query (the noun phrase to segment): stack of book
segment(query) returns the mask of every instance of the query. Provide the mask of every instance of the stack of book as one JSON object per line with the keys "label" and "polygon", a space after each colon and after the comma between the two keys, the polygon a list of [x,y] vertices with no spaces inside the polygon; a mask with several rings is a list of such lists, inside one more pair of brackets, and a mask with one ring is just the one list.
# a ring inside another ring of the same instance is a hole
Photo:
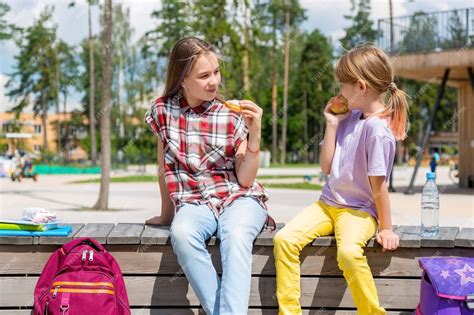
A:
{"label": "stack of book", "polygon": [[59,225],[60,221],[44,222],[34,222],[27,220],[8,220],[0,219],[0,236],[68,236],[72,229],[72,227],[68,225]]}

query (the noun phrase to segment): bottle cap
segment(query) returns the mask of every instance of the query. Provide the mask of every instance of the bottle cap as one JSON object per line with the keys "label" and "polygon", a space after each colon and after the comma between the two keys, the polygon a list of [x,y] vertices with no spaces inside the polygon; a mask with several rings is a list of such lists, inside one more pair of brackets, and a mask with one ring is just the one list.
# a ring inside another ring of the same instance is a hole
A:
{"label": "bottle cap", "polygon": [[436,174],[432,172],[428,172],[426,175],[426,178],[429,179],[434,179],[436,178]]}

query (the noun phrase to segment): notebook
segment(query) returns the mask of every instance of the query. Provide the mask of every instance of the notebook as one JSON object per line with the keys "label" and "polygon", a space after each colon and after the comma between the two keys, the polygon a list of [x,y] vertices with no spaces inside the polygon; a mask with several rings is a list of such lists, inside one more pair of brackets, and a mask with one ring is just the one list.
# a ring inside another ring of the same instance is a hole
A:
{"label": "notebook", "polygon": [[0,230],[0,236],[67,236],[71,233],[72,229],[72,226],[59,226],[59,227],[45,231],[35,231],[13,230]]}

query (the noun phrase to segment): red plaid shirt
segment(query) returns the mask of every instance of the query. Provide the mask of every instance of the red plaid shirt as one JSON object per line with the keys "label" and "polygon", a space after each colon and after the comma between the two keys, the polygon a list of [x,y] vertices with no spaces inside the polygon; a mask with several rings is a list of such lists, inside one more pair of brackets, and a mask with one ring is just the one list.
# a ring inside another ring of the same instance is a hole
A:
{"label": "red plaid shirt", "polygon": [[242,116],[227,109],[223,104],[216,100],[206,102],[196,108],[191,108],[182,94],[178,94],[168,98],[160,97],[152,105],[145,116],[145,121],[155,135],[160,136],[164,149],[164,174],[170,196],[177,209],[185,203],[202,204],[207,204],[214,212],[217,217],[221,210],[229,205],[236,199],[243,196],[255,198],[267,210],[265,203],[268,199],[268,195],[261,185],[255,181],[251,187],[245,188],[239,185],[236,175],[235,164],[236,160],[235,155],[240,144],[247,139],[248,131]]}

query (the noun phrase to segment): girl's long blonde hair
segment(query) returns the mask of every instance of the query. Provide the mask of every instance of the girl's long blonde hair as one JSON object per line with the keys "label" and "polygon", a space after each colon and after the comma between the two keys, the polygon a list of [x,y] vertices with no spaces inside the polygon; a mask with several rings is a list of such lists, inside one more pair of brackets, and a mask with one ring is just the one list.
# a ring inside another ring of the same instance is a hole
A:
{"label": "girl's long blonde hair", "polygon": [[379,115],[389,118],[391,130],[397,140],[402,140],[406,138],[407,132],[408,105],[406,93],[395,85],[393,71],[389,57],[379,48],[372,46],[362,46],[350,50],[339,59],[335,67],[335,76],[336,80],[342,83],[355,83],[360,80],[365,82],[372,89],[381,94],[388,92],[390,93],[388,100],[385,104],[385,110]]}

